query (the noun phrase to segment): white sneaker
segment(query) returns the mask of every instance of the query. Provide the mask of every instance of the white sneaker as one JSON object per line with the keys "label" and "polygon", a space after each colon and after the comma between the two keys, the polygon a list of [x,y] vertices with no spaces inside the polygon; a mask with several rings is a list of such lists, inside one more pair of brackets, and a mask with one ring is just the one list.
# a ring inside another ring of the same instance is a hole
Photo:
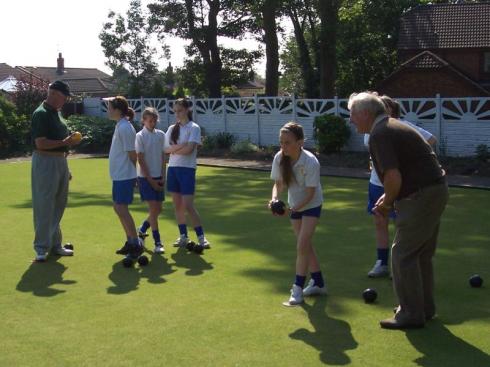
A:
{"label": "white sneaker", "polygon": [[154,253],[157,254],[164,254],[165,252],[165,251],[164,247],[162,243],[158,243],[160,244],[156,244],[154,249]]}
{"label": "white sneaker", "polygon": [[371,271],[368,272],[368,277],[372,278],[385,277],[390,275],[388,274],[390,274],[388,265],[382,265],[382,261],[381,260],[377,260]]}
{"label": "white sneaker", "polygon": [[316,286],[313,279],[310,279],[310,280],[307,286],[303,290],[303,295],[304,297],[322,295],[327,295],[327,289],[325,284],[323,287],[320,287]]}
{"label": "white sneaker", "polygon": [[211,247],[211,245],[209,241],[203,236],[198,240],[200,246],[201,246],[205,249],[210,249]]}
{"label": "white sneaker", "polygon": [[43,254],[36,254],[36,256],[34,260],[36,262],[45,262],[47,259],[47,254],[45,253]]}
{"label": "white sneaker", "polygon": [[63,256],[72,256],[74,255],[74,251],[69,249],[67,249],[63,247],[57,247],[52,250],[52,252],[54,255]]}
{"label": "white sneaker", "polygon": [[185,247],[186,245],[189,241],[188,237],[182,236],[178,238],[177,239],[172,246],[177,247]]}
{"label": "white sneaker", "polygon": [[294,283],[291,289],[291,295],[288,301],[283,302],[283,305],[289,307],[296,306],[303,303],[304,302],[303,293],[303,289]]}

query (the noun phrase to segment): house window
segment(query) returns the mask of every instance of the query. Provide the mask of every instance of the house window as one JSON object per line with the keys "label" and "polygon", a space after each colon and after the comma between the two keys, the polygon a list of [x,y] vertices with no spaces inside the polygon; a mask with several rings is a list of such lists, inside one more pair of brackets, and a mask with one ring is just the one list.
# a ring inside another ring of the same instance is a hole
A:
{"label": "house window", "polygon": [[490,74],[490,52],[485,52],[484,55],[484,72]]}

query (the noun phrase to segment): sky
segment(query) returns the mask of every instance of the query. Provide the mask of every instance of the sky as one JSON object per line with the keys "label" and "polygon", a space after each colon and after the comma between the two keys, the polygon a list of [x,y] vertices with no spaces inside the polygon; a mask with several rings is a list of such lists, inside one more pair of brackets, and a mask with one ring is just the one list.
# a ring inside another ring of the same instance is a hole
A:
{"label": "sky", "polygon": [[[56,67],[56,59],[61,51],[65,60],[65,67],[78,67],[97,68],[106,72],[110,73],[110,69],[105,65],[105,59],[98,36],[110,10],[120,13],[125,13],[128,8],[130,0],[43,0],[10,0],[2,1],[0,21],[0,63],[6,63],[12,66],[49,66]],[[171,50],[171,59],[159,61],[160,68],[164,69],[170,61],[173,66],[182,66],[185,55],[182,39],[170,39],[168,43]],[[227,40],[221,40],[225,46],[252,49],[257,49],[258,43],[252,40],[239,41]],[[261,75],[265,75],[265,60],[261,60],[256,66],[256,71]],[[150,1],[144,0],[143,5]]]}

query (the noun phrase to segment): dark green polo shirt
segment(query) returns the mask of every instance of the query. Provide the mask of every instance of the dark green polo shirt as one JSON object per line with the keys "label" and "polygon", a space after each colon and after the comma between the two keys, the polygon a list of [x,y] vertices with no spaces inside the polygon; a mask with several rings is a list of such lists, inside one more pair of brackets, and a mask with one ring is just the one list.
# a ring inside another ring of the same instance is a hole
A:
{"label": "dark green polo shirt", "polygon": [[404,124],[393,118],[385,118],[376,124],[371,131],[369,142],[369,150],[372,157],[375,169],[382,181],[384,181],[384,173],[390,169],[398,169],[402,177],[402,184],[397,200],[401,199],[422,188],[433,184],[443,182],[445,174],[440,165],[436,155],[431,147],[417,131],[411,127]]}
{"label": "dark green polo shirt", "polygon": [[[64,140],[69,134],[69,132],[66,124],[60,113],[45,102],[43,102],[33,113],[31,121],[31,130],[32,144],[36,150],[35,139],[40,137],[44,137],[50,140]],[[50,150],[55,151],[67,152],[69,147],[65,146],[66,147],[60,147]]]}

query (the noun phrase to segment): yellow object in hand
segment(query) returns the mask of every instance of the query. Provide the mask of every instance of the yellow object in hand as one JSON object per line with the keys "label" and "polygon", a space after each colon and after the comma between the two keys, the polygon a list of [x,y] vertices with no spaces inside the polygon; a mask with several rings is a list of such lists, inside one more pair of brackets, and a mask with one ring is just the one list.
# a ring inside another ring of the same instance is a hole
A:
{"label": "yellow object in hand", "polygon": [[72,141],[77,143],[81,141],[82,139],[82,135],[81,133],[77,131],[72,134]]}

